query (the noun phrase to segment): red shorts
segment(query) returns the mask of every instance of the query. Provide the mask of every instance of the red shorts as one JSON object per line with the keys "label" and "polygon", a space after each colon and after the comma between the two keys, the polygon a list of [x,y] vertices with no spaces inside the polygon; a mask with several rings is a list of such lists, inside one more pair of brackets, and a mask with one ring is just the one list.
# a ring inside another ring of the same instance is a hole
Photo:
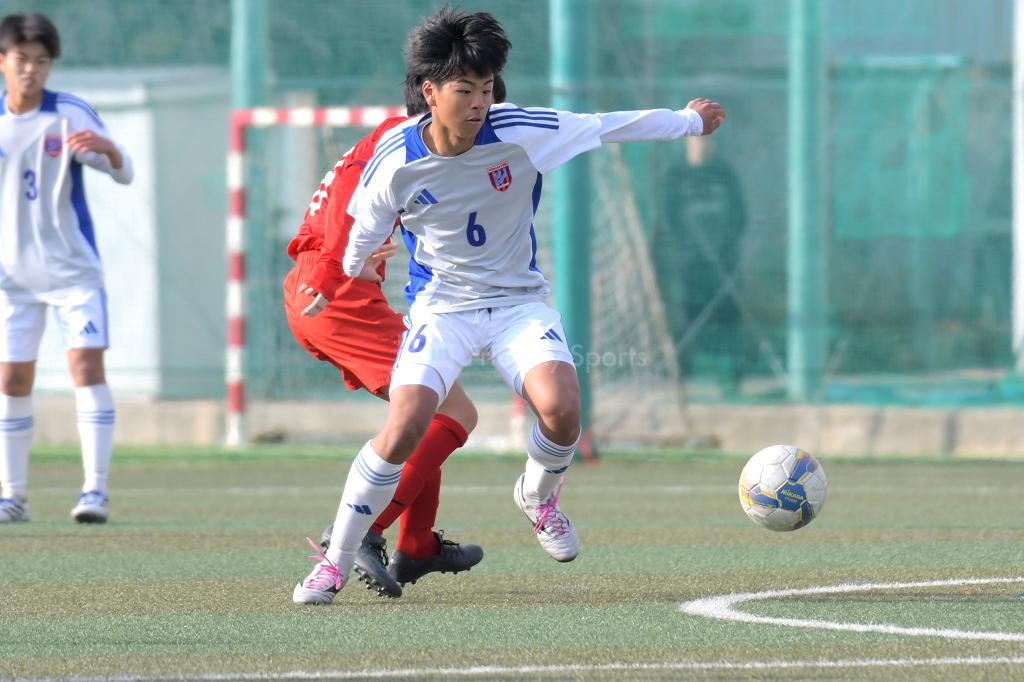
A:
{"label": "red shorts", "polygon": [[309,295],[298,294],[298,288],[315,265],[320,254],[316,251],[307,251],[299,254],[297,262],[283,281],[285,311],[289,326],[298,343],[319,360],[331,363],[338,369],[347,387],[352,390],[363,388],[375,394],[390,384],[392,368],[405,331],[402,315],[392,310],[378,284],[356,280],[348,281],[338,292],[338,296],[315,317],[305,317],[300,314],[313,300]]}

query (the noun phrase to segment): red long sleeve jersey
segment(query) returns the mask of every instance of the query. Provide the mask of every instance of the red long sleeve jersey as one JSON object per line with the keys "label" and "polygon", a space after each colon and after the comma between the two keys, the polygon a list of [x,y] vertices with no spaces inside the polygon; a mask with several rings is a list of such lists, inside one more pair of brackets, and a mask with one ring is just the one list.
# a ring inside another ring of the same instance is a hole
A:
{"label": "red long sleeve jersey", "polygon": [[[292,260],[297,260],[299,253],[319,249],[320,257],[306,284],[312,287],[330,300],[334,300],[350,292],[360,299],[371,293],[364,287],[371,286],[379,292],[379,284],[349,278],[342,273],[341,263],[354,221],[347,211],[350,200],[359,183],[363,169],[372,156],[378,141],[389,130],[404,121],[409,117],[393,117],[384,121],[369,135],[361,139],[351,150],[341,157],[335,166],[325,176],[309,205],[297,234],[288,245],[287,251]],[[384,277],[384,263],[378,271]]]}

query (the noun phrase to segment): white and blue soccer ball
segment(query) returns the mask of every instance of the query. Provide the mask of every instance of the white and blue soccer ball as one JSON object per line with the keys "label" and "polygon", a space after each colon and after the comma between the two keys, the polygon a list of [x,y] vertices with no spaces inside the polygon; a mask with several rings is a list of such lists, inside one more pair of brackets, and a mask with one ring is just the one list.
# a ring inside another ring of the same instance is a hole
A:
{"label": "white and blue soccer ball", "polygon": [[739,496],[742,507],[747,516],[756,523],[770,530],[782,532],[796,530],[810,523],[820,512],[826,500],[827,488],[827,478],[821,465],[811,454],[793,445],[772,445],[761,450],[752,456],[743,469],[739,481]]}

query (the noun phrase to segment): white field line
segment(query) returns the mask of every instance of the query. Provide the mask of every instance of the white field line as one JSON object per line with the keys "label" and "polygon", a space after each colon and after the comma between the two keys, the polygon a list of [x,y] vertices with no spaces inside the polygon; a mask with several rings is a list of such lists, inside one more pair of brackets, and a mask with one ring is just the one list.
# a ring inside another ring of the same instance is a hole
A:
{"label": "white field line", "polygon": [[[283,485],[233,486],[224,488],[208,487],[175,490],[175,496],[191,494],[205,496],[213,494],[222,495],[303,495],[330,492],[340,494],[344,484],[344,477],[339,477],[337,485]],[[722,486],[701,485],[641,486],[584,486],[579,488],[589,494],[602,494],[628,492],[657,493],[671,494],[693,492],[721,492]],[[481,494],[502,493],[511,491],[514,479],[508,485],[442,485],[442,494],[470,495]],[[152,497],[154,492],[166,489],[162,487],[115,488],[110,494],[120,497]],[[33,488],[31,492],[35,494],[66,494],[72,486],[56,487],[45,487]]]}
{"label": "white field line", "polygon": [[292,671],[268,673],[221,673],[148,676],[138,675],[124,675],[103,677],[33,678],[18,678],[19,682],[89,682],[168,682],[175,680],[202,682],[217,682],[229,680],[266,680],[287,679],[291,680],[397,678],[419,678],[427,676],[460,677],[491,677],[497,675],[528,675],[610,671],[774,671],[800,669],[834,669],[857,668],[1016,665],[1024,664],[1024,657],[950,657],[946,658],[901,659],[789,660],[738,662],[689,662],[581,664],[509,666],[474,666],[455,668],[417,668],[352,671]]}
{"label": "white field line", "polygon": [[814,629],[916,636],[926,636],[953,639],[1024,642],[1024,633],[986,632],[949,629],[906,627],[884,624],[845,623],[811,619],[778,618],[751,614],[736,610],[736,606],[742,603],[795,596],[850,593],[930,587],[1024,583],[1024,577],[1010,578],[975,578],[893,583],[862,583],[800,589],[778,590],[749,593],[736,593],[693,600],[680,605],[680,609],[686,614],[730,621]]}

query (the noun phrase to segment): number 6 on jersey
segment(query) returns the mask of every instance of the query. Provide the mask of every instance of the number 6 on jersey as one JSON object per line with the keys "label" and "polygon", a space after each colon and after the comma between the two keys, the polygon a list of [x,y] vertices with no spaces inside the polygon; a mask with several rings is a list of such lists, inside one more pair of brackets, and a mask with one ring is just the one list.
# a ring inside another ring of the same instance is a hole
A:
{"label": "number 6 on jersey", "polygon": [[484,227],[476,222],[477,212],[473,211],[469,216],[467,227],[467,240],[470,245],[476,247],[482,246],[486,241],[486,233]]}

